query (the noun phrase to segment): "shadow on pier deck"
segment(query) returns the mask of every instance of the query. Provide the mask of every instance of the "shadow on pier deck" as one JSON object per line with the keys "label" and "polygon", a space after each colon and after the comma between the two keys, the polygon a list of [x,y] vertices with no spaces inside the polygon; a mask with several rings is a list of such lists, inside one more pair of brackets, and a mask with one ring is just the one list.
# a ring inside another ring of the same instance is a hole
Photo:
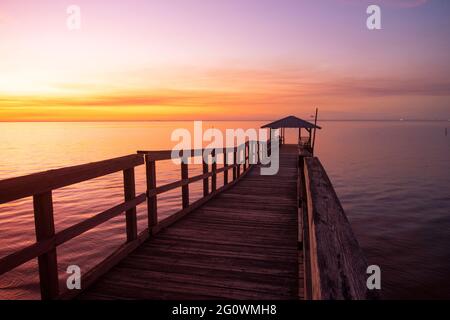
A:
{"label": "shadow on pier deck", "polygon": [[255,166],[236,184],[174,224],[148,240],[79,296],[80,299],[292,299],[303,298],[303,258],[298,254],[297,183],[298,147],[286,145],[280,149],[280,169],[277,175],[271,176],[260,175],[260,166]]}

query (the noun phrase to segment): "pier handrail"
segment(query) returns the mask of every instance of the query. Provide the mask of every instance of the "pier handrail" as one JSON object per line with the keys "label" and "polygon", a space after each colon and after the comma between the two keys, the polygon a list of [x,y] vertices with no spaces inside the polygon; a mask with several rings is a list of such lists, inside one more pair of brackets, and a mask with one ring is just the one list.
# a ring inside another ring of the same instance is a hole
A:
{"label": "pier handrail", "polygon": [[[156,161],[171,159],[172,151],[139,151],[138,154],[81,165],[58,169],[0,181],[0,205],[32,195],[33,201],[36,239],[35,243],[10,254],[0,259],[0,276],[37,257],[38,259],[41,299],[70,298],[77,294],[72,291],[60,292],[56,248],[62,244],[125,212],[127,240],[124,244],[91,270],[82,276],[83,289],[87,287],[152,235],[163,229],[206,202],[219,193],[229,188],[248,172],[251,167],[249,152],[251,142],[248,141],[242,145],[231,148],[222,148],[220,153],[226,154],[223,168],[218,169],[216,161],[211,164],[211,172],[208,163],[203,158],[203,174],[192,177],[188,176],[188,164],[181,162],[181,180],[161,186],[156,187]],[[59,232],[55,232],[52,191],[67,186],[121,171],[123,172],[124,202]],[[181,187],[182,191],[182,209],[164,220],[158,221],[157,210],[157,195]],[[146,164],[146,177],[147,189],[146,193],[135,195],[135,167]],[[148,227],[138,235],[137,229],[137,206],[147,200]],[[203,179],[203,197],[193,203],[189,202],[189,184]],[[201,150],[189,150],[179,157],[198,157]],[[217,188],[217,174],[224,172],[224,185]],[[229,152],[233,152],[233,164],[229,164],[228,157]],[[217,149],[206,149],[214,158]],[[233,170],[233,180],[228,179],[229,170]],[[211,191],[209,191],[209,178],[211,178]],[[270,140],[266,146],[270,152]],[[242,150],[243,160],[240,155]]]}
{"label": "pier handrail", "polygon": [[324,300],[336,300],[347,299],[356,300],[377,298],[376,294],[369,291],[366,284],[368,266],[361,249],[329,178],[318,158],[314,157],[304,157],[300,155],[300,167],[302,164],[304,193],[303,206],[304,215],[303,224],[303,238],[305,257],[306,286],[307,299]]}

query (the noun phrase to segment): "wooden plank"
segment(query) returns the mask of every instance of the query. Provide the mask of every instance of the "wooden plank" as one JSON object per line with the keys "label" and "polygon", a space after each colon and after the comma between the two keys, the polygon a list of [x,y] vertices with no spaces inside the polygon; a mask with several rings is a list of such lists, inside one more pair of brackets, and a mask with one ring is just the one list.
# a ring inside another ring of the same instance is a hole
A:
{"label": "wooden plank", "polygon": [[150,270],[143,268],[136,268],[136,266],[130,265],[125,266],[121,265],[116,269],[122,271],[120,275],[113,274],[108,278],[107,282],[126,286],[130,284],[138,288],[145,288],[151,285],[164,288],[169,284],[176,286],[187,291],[190,287],[195,289],[199,286],[210,294],[214,291],[213,295],[218,295],[229,294],[235,290],[241,294],[251,294],[255,299],[259,294],[266,295],[272,295],[279,298],[283,297],[292,299],[294,294],[293,290],[297,290],[297,287],[287,285],[283,286],[284,283],[289,283],[289,278],[286,280],[279,277],[272,277],[270,282],[261,279],[261,275],[251,274],[246,274],[245,279],[237,272],[227,272],[221,271],[207,272],[210,270],[197,268],[189,268],[189,273],[184,269],[171,269],[169,273],[159,270]]}
{"label": "wooden plank", "polygon": [[120,171],[140,165],[144,163],[143,156],[134,154],[127,156],[103,161],[42,172],[21,177],[8,179],[0,181],[0,204],[31,196],[38,194],[43,194],[52,190],[60,188]]}
{"label": "wooden plank", "polygon": [[[55,230],[53,214],[52,192],[50,191],[42,194],[35,195],[33,198],[34,213],[36,234],[36,238],[37,242],[49,240],[53,238],[55,234]],[[58,273],[56,247],[53,246],[50,250],[38,257],[40,283],[41,297],[44,300],[55,299],[59,294]]]}

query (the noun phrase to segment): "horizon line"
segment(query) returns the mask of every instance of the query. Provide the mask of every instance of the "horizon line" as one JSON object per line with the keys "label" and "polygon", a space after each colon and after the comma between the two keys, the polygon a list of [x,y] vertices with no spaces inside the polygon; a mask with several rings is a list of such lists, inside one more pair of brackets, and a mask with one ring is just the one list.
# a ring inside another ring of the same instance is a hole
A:
{"label": "horizon line", "polygon": [[[24,120],[10,121],[0,120],[0,123],[76,123],[113,122],[179,122],[210,121],[233,122],[239,121],[243,122],[258,121],[273,121],[277,119],[270,119],[179,119],[169,120],[165,119],[143,120]],[[450,122],[450,119],[320,119],[319,117],[318,121],[339,122],[348,122],[352,121],[357,122],[368,122],[372,121],[377,122],[433,122]],[[312,122],[315,119],[311,119]]]}

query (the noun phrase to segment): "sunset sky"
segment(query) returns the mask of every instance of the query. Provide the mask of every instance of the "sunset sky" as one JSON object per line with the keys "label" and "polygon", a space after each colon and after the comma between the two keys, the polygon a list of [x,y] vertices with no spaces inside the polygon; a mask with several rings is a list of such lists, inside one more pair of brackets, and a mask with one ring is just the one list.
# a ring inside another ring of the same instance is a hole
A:
{"label": "sunset sky", "polygon": [[[0,0],[0,121],[66,121],[184,119],[271,119],[290,114],[301,116],[310,114],[315,107],[320,107],[322,117],[330,119],[450,119],[450,1],[446,0],[291,0],[70,0]],[[379,4],[382,10],[382,30],[371,31],[366,28],[367,4]],[[66,25],[66,8],[73,3],[81,8],[81,30],[71,32]]]}

